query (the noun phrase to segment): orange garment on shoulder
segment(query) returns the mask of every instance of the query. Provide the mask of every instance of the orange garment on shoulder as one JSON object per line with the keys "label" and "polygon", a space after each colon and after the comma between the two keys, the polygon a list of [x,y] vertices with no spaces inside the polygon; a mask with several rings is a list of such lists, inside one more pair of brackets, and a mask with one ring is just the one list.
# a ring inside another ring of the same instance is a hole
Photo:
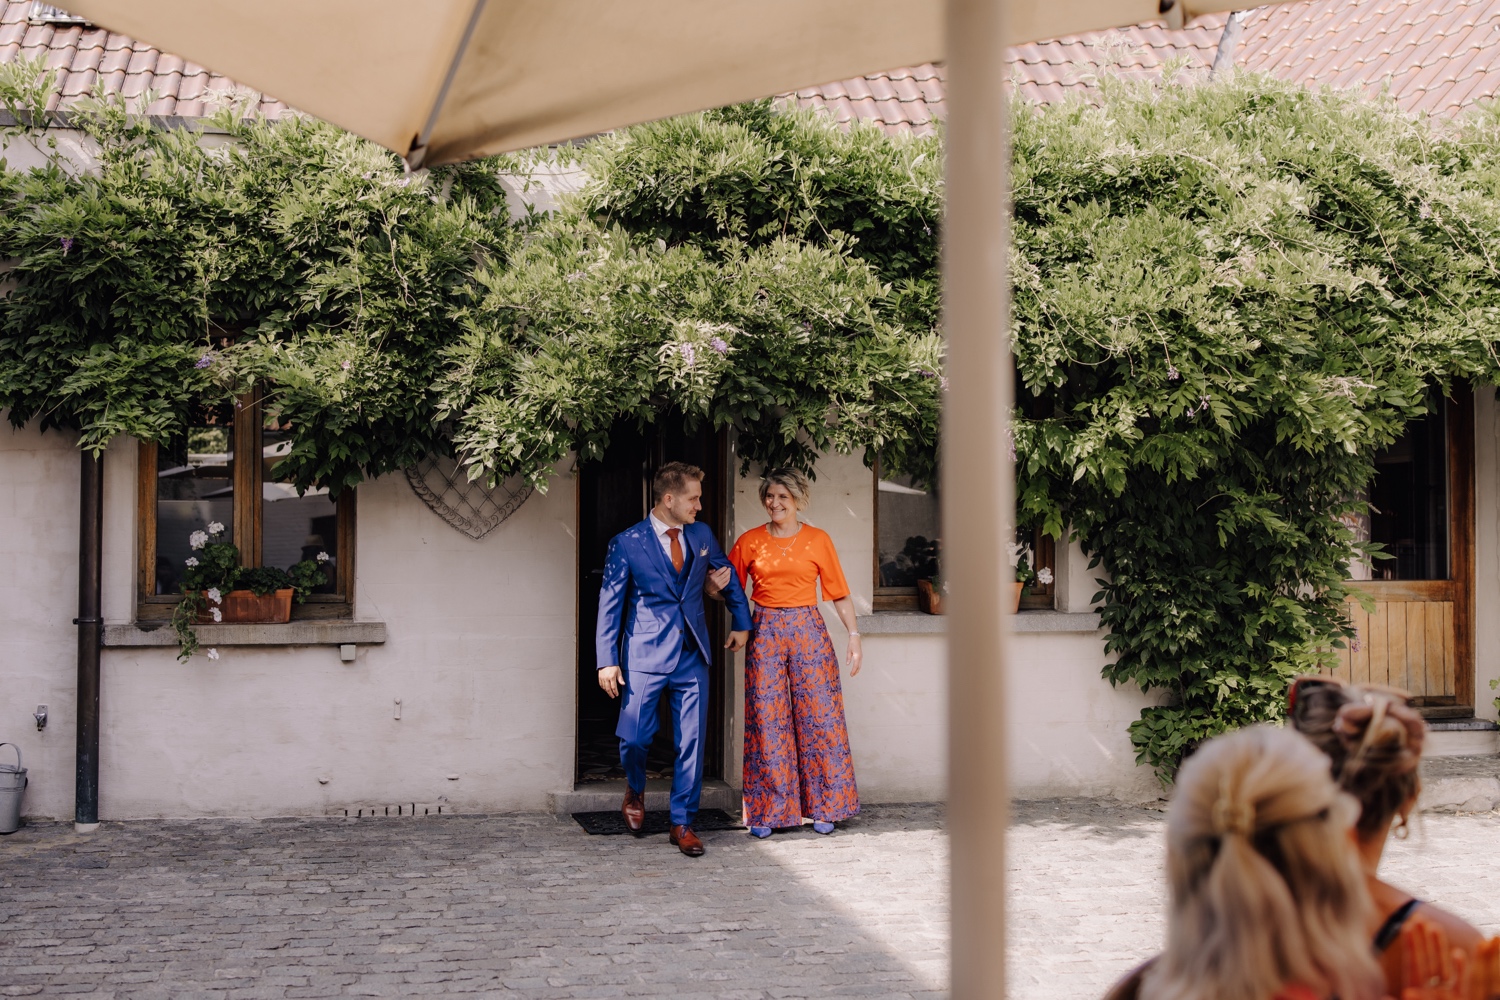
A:
{"label": "orange garment on shoulder", "polygon": [[1319,994],[1307,987],[1299,984],[1287,984],[1277,995],[1275,1000],[1324,1000]]}
{"label": "orange garment on shoulder", "polygon": [[742,534],[727,555],[739,575],[742,585],[756,605],[775,608],[808,607],[818,604],[816,584],[821,578],[823,598],[832,601],[847,597],[850,592],[831,539],[826,532],[805,523],[793,538],[774,538],[763,524]]}

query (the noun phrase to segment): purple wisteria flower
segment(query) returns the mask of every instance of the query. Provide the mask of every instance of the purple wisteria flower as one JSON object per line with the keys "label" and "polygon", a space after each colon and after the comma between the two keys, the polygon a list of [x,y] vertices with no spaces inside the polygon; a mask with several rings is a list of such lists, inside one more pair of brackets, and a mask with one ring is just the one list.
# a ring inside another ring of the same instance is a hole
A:
{"label": "purple wisteria flower", "polygon": [[684,342],[678,345],[678,350],[687,363],[688,367],[694,367],[696,359],[696,354],[694,346],[690,343]]}
{"label": "purple wisteria flower", "polygon": [[1169,367],[1167,371],[1167,376],[1169,380],[1175,381],[1181,378],[1180,373],[1174,366],[1169,364]]}
{"label": "purple wisteria flower", "polygon": [[74,239],[70,237],[63,237],[59,240],[64,256],[68,255],[74,244]]}
{"label": "purple wisteria flower", "polygon": [[722,356],[727,356],[729,349],[728,343],[719,337],[714,337],[710,339],[709,346],[715,351]]}
{"label": "purple wisteria flower", "polygon": [[214,355],[212,351],[205,351],[195,364],[195,368],[200,370],[210,367],[214,361]]}
{"label": "purple wisteria flower", "polygon": [[342,370],[346,372],[352,369],[352,361],[345,359],[341,364]]}

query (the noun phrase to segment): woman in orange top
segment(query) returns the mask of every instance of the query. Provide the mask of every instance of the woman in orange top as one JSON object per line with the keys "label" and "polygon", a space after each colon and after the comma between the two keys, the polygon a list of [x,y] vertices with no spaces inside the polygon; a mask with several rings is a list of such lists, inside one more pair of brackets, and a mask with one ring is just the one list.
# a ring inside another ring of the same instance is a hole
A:
{"label": "woman in orange top", "polygon": [[777,469],[767,472],[759,491],[770,521],[766,525],[745,532],[728,555],[755,607],[745,675],[744,812],[752,834],[764,839],[776,828],[800,826],[805,817],[813,818],[816,833],[832,834],[835,822],[855,815],[860,810],[840,687],[838,659],[818,606],[817,586],[821,583],[823,599],[831,600],[850,637],[847,654],[851,677],[858,674],[863,654],[850,592],[829,534],[798,519],[797,512],[808,502],[808,479],[795,470]]}

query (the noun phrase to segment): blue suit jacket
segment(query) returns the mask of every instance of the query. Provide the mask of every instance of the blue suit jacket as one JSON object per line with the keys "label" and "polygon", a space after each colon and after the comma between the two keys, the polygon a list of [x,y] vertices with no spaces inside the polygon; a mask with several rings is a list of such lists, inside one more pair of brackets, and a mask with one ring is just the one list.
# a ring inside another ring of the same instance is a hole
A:
{"label": "blue suit jacket", "polygon": [[[710,642],[704,603],[704,583],[707,570],[730,565],[709,527],[696,523],[685,525],[680,540],[684,547],[685,570],[679,577],[654,532],[649,517],[610,540],[600,595],[596,640],[596,662],[600,668],[618,665],[629,671],[663,674],[675,671],[683,645],[684,628],[690,630],[706,660],[709,656]],[[750,606],[736,574],[722,593],[732,614],[734,632],[751,629]]]}

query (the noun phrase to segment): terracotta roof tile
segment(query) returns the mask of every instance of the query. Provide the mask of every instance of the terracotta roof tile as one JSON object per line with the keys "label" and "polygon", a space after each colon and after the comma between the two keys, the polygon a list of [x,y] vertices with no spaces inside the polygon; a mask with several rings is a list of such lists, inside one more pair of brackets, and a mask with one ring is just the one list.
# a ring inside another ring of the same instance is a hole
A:
{"label": "terracotta roof tile", "polygon": [[[1373,95],[1388,87],[1390,95],[1406,110],[1451,115],[1484,100],[1500,96],[1500,0],[1300,0],[1245,12],[1233,62],[1238,68],[1267,73],[1307,85],[1359,89]],[[1039,103],[1053,103],[1092,92],[1099,76],[1111,70],[1129,78],[1155,79],[1169,59],[1185,58],[1187,73],[1206,77],[1228,18],[1211,14],[1176,32],[1157,23],[1043,41],[1011,48],[1013,78],[1025,97]],[[857,116],[902,133],[908,130],[883,101],[837,99],[843,97],[883,96],[889,80],[905,119],[933,121],[945,116],[942,68],[928,64],[797,91],[798,106],[833,109],[840,122]],[[919,95],[899,83],[909,77],[921,83]]]}
{"label": "terracotta roof tile", "polygon": [[128,64],[127,73],[134,77],[142,77],[154,73],[157,64],[159,52],[152,48],[135,48],[130,50],[130,56]]}

